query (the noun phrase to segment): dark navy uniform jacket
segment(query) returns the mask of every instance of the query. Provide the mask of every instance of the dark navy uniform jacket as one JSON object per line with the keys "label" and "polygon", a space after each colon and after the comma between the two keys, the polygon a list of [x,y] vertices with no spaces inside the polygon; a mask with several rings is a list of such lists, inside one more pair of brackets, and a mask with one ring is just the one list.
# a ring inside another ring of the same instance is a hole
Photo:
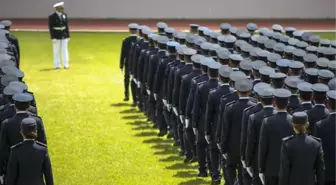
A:
{"label": "dark navy uniform jacket", "polygon": [[291,113],[292,114],[293,114],[297,112],[304,112],[312,108],[313,106],[313,104],[311,102],[307,103],[309,102],[305,103],[301,103],[301,105],[297,108],[292,110]]}
{"label": "dark navy uniform jacket", "polygon": [[247,139],[247,135],[248,123],[250,115],[251,115],[262,110],[262,108],[263,108],[261,103],[259,103],[255,105],[250,107],[246,108],[243,113],[242,124],[241,136],[240,145],[240,155],[242,160],[245,161],[245,155]]}
{"label": "dark navy uniform jacket", "polygon": [[147,76],[147,86],[150,91],[153,92],[155,79],[155,74],[158,66],[162,58],[163,58],[167,55],[166,54],[165,50],[159,50],[156,54],[152,55],[149,60],[149,66]]}
{"label": "dark navy uniform jacket", "polygon": [[330,115],[329,110],[327,109],[325,105],[317,104],[313,106],[313,108],[307,111],[308,119],[309,123],[309,127],[308,132],[309,134],[313,134],[315,133],[316,123],[319,121],[324,119]]}
{"label": "dark navy uniform jacket", "polygon": [[149,44],[148,42],[144,42],[143,45],[143,47],[140,53],[138,60],[138,65],[136,75],[138,81],[143,84],[144,83],[143,78],[143,74],[145,73],[143,73],[145,69],[144,70],[145,65],[144,67],[144,62],[146,54],[147,49],[149,48]]}
{"label": "dark navy uniform jacket", "polygon": [[258,156],[259,140],[260,132],[263,120],[268,117],[274,115],[275,113],[274,107],[264,107],[261,111],[257,112],[254,114],[250,115],[248,123],[247,139],[246,146],[245,162],[248,167],[249,167],[253,166],[255,170],[258,170]]}
{"label": "dark navy uniform jacket", "polygon": [[190,87],[192,82],[192,79],[202,74],[201,70],[197,69],[198,70],[194,70],[190,73],[182,77],[182,81],[179,96],[179,108],[178,106],[179,114],[181,115],[185,115],[186,106],[188,97],[190,91]]}
{"label": "dark navy uniform jacket", "polygon": [[22,135],[20,134],[21,128],[21,121],[25,118],[26,118],[30,117],[35,119],[37,123],[37,128],[38,134],[37,141],[41,142],[45,144],[47,143],[46,136],[43,123],[40,117],[34,116],[33,116],[27,112],[18,112],[12,118],[6,119],[6,120],[2,122],[0,140],[0,170],[2,170],[4,166],[4,162],[8,160],[9,153],[10,151],[10,147],[11,147],[23,141]]}
{"label": "dark navy uniform jacket", "polygon": [[264,119],[261,128],[260,132],[258,160],[259,164],[259,173],[263,173],[267,176],[274,177],[278,177],[279,173],[280,165],[279,161],[280,157],[282,140],[284,138],[294,134],[292,123],[292,116],[286,112],[278,112],[274,115]]}
{"label": "dark navy uniform jacket", "polygon": [[[294,136],[290,136],[283,139],[281,151],[281,159],[279,179],[279,185],[324,185],[324,169],[323,152],[322,148],[321,139],[306,135],[307,134],[297,134]],[[314,183],[316,178],[317,183],[318,184]]]}
{"label": "dark navy uniform jacket", "polygon": [[217,122],[217,126],[216,135],[215,141],[218,143],[221,143],[222,138],[222,131],[224,115],[225,109],[227,104],[234,101],[238,100],[239,96],[238,97],[237,91],[233,91],[233,92],[228,94],[221,97],[220,101],[219,110],[219,114]]}
{"label": "dark navy uniform jacket", "polygon": [[176,57],[174,54],[173,56],[169,56],[165,58],[161,59],[161,60],[156,71],[155,76],[155,81],[154,86],[153,93],[158,94],[160,99],[164,98],[165,91],[164,93],[163,88],[164,90],[165,73],[167,66],[170,62],[176,58]]}
{"label": "dark navy uniform jacket", "polygon": [[158,49],[154,47],[150,46],[145,52],[144,57],[144,69],[142,78],[143,84],[147,86],[147,79],[149,67],[150,57],[156,53],[157,53]]}
{"label": "dark navy uniform jacket", "polygon": [[15,56],[16,56],[15,58],[17,59],[16,64],[17,62],[17,67],[19,70],[20,58],[20,51],[19,42],[16,36],[10,33],[8,34],[6,34],[6,36],[8,40],[14,47],[14,51],[13,51]]}
{"label": "dark navy uniform jacket", "polygon": [[[67,15],[68,14],[62,13],[60,17],[56,12],[49,16],[49,32],[52,40],[53,39],[66,39],[70,37],[69,30]],[[63,28],[64,26],[64,30]]]}
{"label": "dark navy uniform jacket", "polygon": [[316,128],[316,136],[322,139],[322,143],[324,154],[325,167],[326,169],[325,174],[325,178],[326,182],[335,182],[335,155],[335,150],[336,142],[335,144],[336,139],[335,132],[336,114],[332,113],[325,119],[318,122],[317,121]]}
{"label": "dark navy uniform jacket", "polygon": [[162,98],[167,100],[168,94],[168,89],[169,79],[170,81],[169,76],[170,70],[173,68],[171,67],[177,63],[175,63],[176,59],[176,55],[172,55],[165,58],[163,59],[167,61],[167,66],[165,68],[163,80],[162,89]]}
{"label": "dark navy uniform jacket", "polygon": [[184,66],[186,64],[183,62],[180,61],[182,60],[176,60],[171,64],[170,68],[171,67],[169,71],[167,89],[167,102],[170,104],[172,104],[173,100],[174,87],[175,81],[175,76],[177,69],[178,69]]}
{"label": "dark navy uniform jacket", "polygon": [[182,80],[182,76],[186,75],[192,72],[193,68],[192,63],[187,63],[189,64],[184,64],[186,65],[180,68],[175,72],[174,87],[172,99],[172,103],[173,107],[179,108],[179,96]]}
{"label": "dark navy uniform jacket", "polygon": [[212,142],[212,147],[217,147],[215,140],[215,138],[217,127],[217,123],[219,115],[219,111],[220,101],[221,97],[233,92],[235,90],[232,88],[227,84],[224,84],[219,86],[218,85],[217,89],[211,91],[209,94],[205,115],[205,134],[210,136],[211,144]]}
{"label": "dark navy uniform jacket", "polygon": [[123,69],[125,65],[125,67],[127,72],[128,72],[128,68],[130,64],[129,65],[130,57],[130,50],[133,42],[134,43],[137,39],[137,35],[131,35],[123,40],[122,45],[120,59],[120,68]]}
{"label": "dark navy uniform jacket", "polygon": [[296,108],[300,107],[300,101],[298,96],[294,94],[290,96],[289,99],[289,103],[287,107],[287,111],[290,113],[293,111],[291,110],[298,109]]}
{"label": "dark navy uniform jacket", "polygon": [[205,139],[205,115],[206,107],[210,91],[218,87],[218,80],[216,79],[209,79],[209,80],[201,85],[200,85],[198,89],[196,89],[194,103],[192,111],[192,122],[193,128],[194,128],[198,129],[199,137],[197,138],[204,139]]}
{"label": "dark navy uniform jacket", "polygon": [[[42,143],[31,140],[26,140],[14,146],[11,149],[9,160],[7,167],[7,185],[52,185],[54,184],[51,164],[46,145]],[[43,182],[45,178],[45,183]]]}
{"label": "dark navy uniform jacket", "polygon": [[[192,80],[190,87],[189,93],[187,98],[187,102],[185,110],[185,115],[186,119],[192,119],[192,113],[194,102],[196,89],[197,89],[199,85],[205,83],[209,78],[207,74],[203,74],[198,76],[193,79]],[[191,121],[192,123],[192,120]]]}
{"label": "dark navy uniform jacket", "polygon": [[248,107],[256,105],[255,103],[250,100],[250,98],[246,97],[244,98],[240,98],[234,102],[227,104],[226,108],[225,109],[223,123],[222,127],[221,148],[223,153],[230,153],[231,156],[235,156],[236,157],[240,155],[240,144],[242,125],[243,111]]}
{"label": "dark navy uniform jacket", "polygon": [[[4,109],[1,113],[0,111],[0,121],[1,123],[5,120],[12,117],[16,114],[16,110],[14,105],[5,105]],[[37,112],[35,107],[30,106],[28,110],[28,112],[33,113],[31,114],[37,115]]]}
{"label": "dark navy uniform jacket", "polygon": [[134,77],[134,78],[138,80],[137,71],[139,70],[137,70],[139,66],[138,61],[141,51],[141,50],[145,48],[145,46],[148,46],[148,42],[146,42],[145,44],[144,39],[140,38],[136,44],[133,52],[131,61],[132,61],[131,69],[131,73]]}

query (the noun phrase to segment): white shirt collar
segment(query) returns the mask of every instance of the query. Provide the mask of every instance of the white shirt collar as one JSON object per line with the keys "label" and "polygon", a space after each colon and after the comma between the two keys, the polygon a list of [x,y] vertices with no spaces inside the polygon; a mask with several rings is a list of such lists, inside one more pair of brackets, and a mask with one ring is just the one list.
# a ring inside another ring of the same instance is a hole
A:
{"label": "white shirt collar", "polygon": [[219,86],[229,86],[229,83],[224,83]]}
{"label": "white shirt collar", "polygon": [[137,34],[130,34],[130,36],[137,36]]}
{"label": "white shirt collar", "polygon": [[158,52],[161,52],[166,50],[160,49],[159,48]]}
{"label": "white shirt collar", "polygon": [[19,114],[22,113],[26,113],[28,111],[18,111],[15,113]]}
{"label": "white shirt collar", "polygon": [[321,106],[325,107],[325,105],[323,104],[315,104],[314,107],[317,106]]}
{"label": "white shirt collar", "polygon": [[232,68],[232,70],[239,70],[239,68]]}
{"label": "white shirt collar", "polygon": [[271,105],[267,105],[262,108],[273,108],[275,107]]}
{"label": "white shirt collar", "polygon": [[241,100],[249,99],[251,97],[239,97],[240,101]]}
{"label": "white shirt collar", "polygon": [[287,111],[285,110],[277,110],[277,113],[283,112],[287,113]]}
{"label": "white shirt collar", "polygon": [[336,114],[336,112],[331,112],[330,115]]}
{"label": "white shirt collar", "polygon": [[60,16],[63,14],[59,12],[57,10],[56,13],[59,17]]}
{"label": "white shirt collar", "polygon": [[34,139],[25,139],[22,141],[34,141]]}
{"label": "white shirt collar", "polygon": [[260,78],[255,78],[254,81],[261,80]]}
{"label": "white shirt collar", "polygon": [[305,101],[300,104],[313,104],[309,101]]}

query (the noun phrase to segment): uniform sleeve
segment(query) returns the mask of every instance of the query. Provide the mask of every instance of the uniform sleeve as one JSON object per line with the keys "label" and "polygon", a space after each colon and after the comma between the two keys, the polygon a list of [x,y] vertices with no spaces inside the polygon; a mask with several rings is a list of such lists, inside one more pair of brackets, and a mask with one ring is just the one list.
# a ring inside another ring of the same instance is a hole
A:
{"label": "uniform sleeve", "polygon": [[9,152],[10,152],[9,150],[10,146],[8,146],[9,140],[8,142],[7,127],[6,125],[7,121],[6,119],[3,123],[2,121],[2,127],[0,137],[0,174],[2,174],[5,172],[3,171],[5,168],[5,163],[8,158]]}
{"label": "uniform sleeve", "polygon": [[279,185],[288,185],[289,179],[290,167],[290,163],[288,155],[288,150],[286,146],[286,141],[284,141],[282,142],[281,153],[280,164],[279,181]]}
{"label": "uniform sleeve", "polygon": [[231,109],[230,107],[226,107],[224,113],[222,125],[221,140],[221,145],[222,151],[223,153],[227,153],[228,147],[229,133],[230,135],[232,123],[231,118]]}
{"label": "uniform sleeve", "polygon": [[156,70],[154,80],[153,93],[159,94],[164,81],[164,69],[165,71],[164,65],[160,63]]}
{"label": "uniform sleeve", "polygon": [[49,16],[48,21],[49,32],[51,39],[55,39],[54,31],[53,26],[53,20],[52,16]]}
{"label": "uniform sleeve", "polygon": [[198,86],[195,93],[195,97],[192,111],[192,121],[193,127],[198,129],[199,127],[198,123],[199,123],[200,108],[201,100],[201,90]]}
{"label": "uniform sleeve", "polygon": [[53,178],[52,169],[51,162],[49,157],[48,152],[47,152],[44,159],[43,164],[43,172],[45,179],[46,185],[54,185]]}
{"label": "uniform sleeve", "polygon": [[186,109],[185,111],[185,115],[186,119],[191,119],[192,113],[191,115],[193,106],[194,98],[195,94],[194,93],[195,83],[192,81],[191,85],[187,99]]}
{"label": "uniform sleeve", "polygon": [[126,39],[124,39],[122,43],[121,51],[120,58],[120,69],[123,69],[125,63],[126,51],[125,52],[126,48]]}
{"label": "uniform sleeve", "polygon": [[168,64],[165,69],[164,72],[163,88],[162,93],[163,91],[163,98],[167,100],[168,92],[167,93],[168,89],[169,73],[170,69],[170,65]]}
{"label": "uniform sleeve", "polygon": [[130,74],[134,75],[133,74],[132,72],[133,62],[133,56],[135,51],[134,51],[136,47],[135,45],[137,44],[135,42],[131,42],[130,50],[127,52],[126,57],[127,68],[126,70],[128,70]]}
{"label": "uniform sleeve", "polygon": [[144,54],[146,50],[142,50],[138,59],[138,63],[139,65],[137,69],[137,78],[138,76],[137,80],[142,83],[143,83],[143,77],[144,63],[144,59],[143,61],[144,57]]}
{"label": "uniform sleeve", "polygon": [[219,108],[219,113],[217,122],[217,126],[215,140],[217,143],[221,143],[222,127],[224,111],[223,104],[223,100],[221,97]]}
{"label": "uniform sleeve", "polygon": [[179,95],[179,106],[178,108],[180,115],[185,115],[185,111],[186,105],[187,97],[186,97],[188,92],[187,91],[187,79],[181,78],[183,79],[182,81],[180,90]]}
{"label": "uniform sleeve", "polygon": [[207,135],[211,135],[212,131],[212,123],[213,125],[212,121],[214,116],[215,105],[214,94],[212,93],[210,93],[209,96],[206,107],[205,118],[205,134]]}
{"label": "uniform sleeve", "polygon": [[66,14],[66,27],[65,31],[68,39],[69,37],[70,39],[70,31],[68,30],[70,30],[68,22],[68,17]]}
{"label": "uniform sleeve", "polygon": [[37,120],[38,126],[38,134],[37,141],[38,141],[47,145],[47,142],[46,135],[42,119],[38,118],[35,120]]}
{"label": "uniform sleeve", "polygon": [[259,141],[255,141],[257,140],[257,132],[255,126],[255,122],[254,115],[250,115],[252,116],[249,116],[248,126],[247,133],[246,150],[245,157],[245,161],[248,167],[252,166],[253,156],[255,152],[256,149],[257,151],[256,144]]}
{"label": "uniform sleeve", "polygon": [[172,97],[174,85],[175,76],[173,75],[174,73],[174,69],[173,66],[171,70],[170,68],[169,77],[168,75],[169,80],[168,78],[167,93],[167,102],[170,104],[172,104]]}
{"label": "uniform sleeve", "polygon": [[149,57],[148,64],[148,70],[146,76],[147,74],[147,78],[146,82],[148,83],[146,83],[149,90],[151,90],[152,74],[153,76],[154,70],[153,72],[154,67],[153,65],[154,55],[152,55]]}
{"label": "uniform sleeve", "polygon": [[172,103],[174,107],[178,106],[179,97],[178,97],[180,92],[181,78],[180,73],[179,75],[179,70],[177,70],[175,75],[174,86],[172,98]]}
{"label": "uniform sleeve", "polygon": [[240,155],[242,160],[245,161],[246,142],[247,140],[246,136],[247,136],[248,120],[250,112],[249,110],[245,110],[243,113],[242,123],[241,123],[242,125],[241,127],[242,131],[241,129],[241,134],[240,151]]}
{"label": "uniform sleeve", "polygon": [[316,175],[317,185],[323,185],[325,180],[325,171],[324,156],[322,147],[322,143],[318,148],[318,150],[316,158],[315,165]]}
{"label": "uniform sleeve", "polygon": [[6,176],[7,185],[16,185],[17,180],[18,176],[17,171],[18,173],[18,160],[16,155],[15,152],[11,151],[10,153],[9,160],[7,165]]}
{"label": "uniform sleeve", "polygon": [[267,118],[263,120],[260,133],[259,141],[258,158],[259,173],[265,173],[265,167],[266,163],[265,159],[267,159],[267,154],[269,145],[268,136],[268,129],[267,120],[268,120]]}

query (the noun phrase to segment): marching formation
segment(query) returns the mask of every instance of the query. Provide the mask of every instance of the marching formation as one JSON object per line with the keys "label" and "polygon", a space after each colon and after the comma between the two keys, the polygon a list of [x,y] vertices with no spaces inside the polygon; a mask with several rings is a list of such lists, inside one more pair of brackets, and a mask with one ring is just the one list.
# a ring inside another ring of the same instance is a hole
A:
{"label": "marching formation", "polygon": [[206,27],[191,23],[189,33],[173,29],[163,22],[158,22],[156,33],[147,26],[140,26],[134,23],[129,24],[130,36],[123,40],[120,61],[120,67],[124,72],[125,101],[129,100],[129,85],[134,106],[139,108],[160,132],[157,136],[175,140],[174,146],[180,148],[180,155],[185,157],[184,163],[198,162],[198,177],[211,176],[212,184],[221,184],[222,177],[227,185],[316,185],[335,185],[335,170],[336,76],[336,41],[322,39],[316,35],[289,27],[284,28],[280,25],[274,24],[271,29],[260,28],[254,23],[247,24],[245,29],[239,29],[227,23],[220,24],[221,32],[216,32]]}
{"label": "marching formation", "polygon": [[19,66],[20,62],[20,52],[18,39],[10,33],[11,21],[0,21],[0,69],[1,88],[0,103],[0,120],[1,124],[0,131],[0,184],[13,185],[23,185],[27,184],[42,185],[53,185],[53,178],[51,164],[47,149],[47,142],[45,130],[43,124],[42,118],[38,116],[37,105],[33,93],[28,90],[28,86],[24,81],[24,72],[20,70]]}

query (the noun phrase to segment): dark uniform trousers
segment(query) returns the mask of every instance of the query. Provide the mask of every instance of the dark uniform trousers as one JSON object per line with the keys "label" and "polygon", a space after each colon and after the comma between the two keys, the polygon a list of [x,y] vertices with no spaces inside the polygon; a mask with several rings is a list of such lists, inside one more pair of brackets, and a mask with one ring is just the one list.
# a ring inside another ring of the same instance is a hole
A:
{"label": "dark uniform trousers", "polygon": [[279,185],[324,185],[324,175],[325,171],[323,157],[323,152],[322,148],[321,139],[311,136],[301,133],[294,136],[290,136],[283,139],[282,143],[281,152],[279,180]]}
{"label": "dark uniform trousers", "polygon": [[179,98],[182,81],[182,77],[192,72],[192,65],[193,64],[190,63],[186,64],[182,67],[176,71],[176,73],[174,83],[173,99],[172,104],[177,110],[178,115],[176,115],[177,117],[177,126],[178,136],[180,139],[181,151],[183,151],[187,153],[187,154],[189,158],[192,154],[191,153],[191,148],[188,146],[190,145],[186,145],[187,139],[185,133],[184,135],[185,129],[185,127],[183,122],[181,122],[185,120],[180,120],[179,115],[180,117],[179,113],[180,111],[178,110],[181,96]]}
{"label": "dark uniform trousers", "polygon": [[[241,137],[240,150],[240,155],[242,160],[246,163],[245,155],[247,138],[248,120],[250,115],[260,111],[262,108],[262,106],[259,102],[257,105],[246,108],[243,114],[242,125]],[[252,178],[249,174],[245,168],[243,170],[243,177],[244,185],[251,185],[252,183]]]}
{"label": "dark uniform trousers", "polygon": [[132,43],[129,55],[130,55],[129,58],[130,58],[129,62],[129,66],[127,67],[129,67],[130,75],[133,75],[133,76],[130,83],[131,89],[131,93],[133,101],[133,103],[137,101],[136,94],[136,89],[137,85],[134,80],[135,79],[134,77],[134,71],[133,71],[135,63],[134,61],[136,56],[136,51],[138,43],[140,39],[139,37],[136,42]]}
{"label": "dark uniform trousers", "polygon": [[319,121],[316,125],[316,134],[315,134],[317,137],[322,139],[322,147],[324,152],[325,172],[325,185],[335,185],[335,154],[336,138],[335,134],[336,124],[335,126],[336,120],[336,115],[335,113],[331,113],[328,117],[323,120]]}
{"label": "dark uniform trousers", "polygon": [[[225,109],[227,104],[233,101],[235,101],[239,98],[236,92],[231,92],[233,93],[230,93],[221,97],[220,101],[219,110],[219,114],[217,124],[217,126],[215,138],[214,140],[216,141],[217,145],[220,145],[221,142],[222,130],[224,120],[223,120]],[[229,185],[233,185],[236,181],[230,182],[230,180],[228,174],[227,164],[227,160],[221,155],[222,161],[222,168],[225,182]],[[221,153],[223,153],[220,147],[219,149]]]}
{"label": "dark uniform trousers", "polygon": [[205,74],[201,75],[200,75],[192,79],[189,92],[188,93],[187,101],[185,111],[185,118],[190,120],[190,122],[188,128],[186,128],[186,133],[187,141],[191,147],[193,152],[194,156],[197,156],[196,143],[196,136],[194,132],[193,133],[192,122],[193,124],[192,115],[192,110],[195,96],[195,92],[197,88],[198,85],[208,80],[208,76]]}
{"label": "dark uniform trousers", "polygon": [[261,126],[263,119],[264,119],[275,114],[274,108],[272,107],[264,107],[262,110],[256,113],[251,115],[249,118],[248,124],[247,139],[246,150],[245,159],[247,167],[252,167],[253,175],[252,180],[252,184],[255,185],[262,185],[261,181],[259,177],[258,162],[258,150],[259,138]]}
{"label": "dark uniform trousers", "polygon": [[285,112],[277,112],[276,114],[265,119],[263,121],[260,133],[259,146],[258,163],[259,161],[259,173],[265,173],[265,181],[266,185],[278,185],[279,181],[279,175],[280,163],[279,163],[282,139],[289,136],[295,134],[292,125],[292,116]]}
{"label": "dark uniform trousers", "polygon": [[221,166],[222,156],[220,151],[216,144],[216,139],[215,141],[217,126],[217,122],[219,115],[219,106],[221,97],[233,92],[233,89],[228,85],[223,85],[217,88],[217,89],[210,92],[209,97],[207,104],[206,111],[205,116],[206,114],[205,131],[207,136],[210,136],[210,149],[211,171],[211,176],[213,181],[219,181],[221,178],[220,170]]}
{"label": "dark uniform trousers", "polygon": [[156,53],[157,51],[158,50],[154,47],[152,46],[147,50],[145,51],[144,58],[144,69],[142,77],[142,85],[141,83],[144,93],[144,102],[143,102],[145,109],[146,109],[145,114],[149,120],[150,119],[151,119],[150,99],[150,97],[147,92],[147,79],[149,64],[149,59],[151,55]]}
{"label": "dark uniform trousers", "polygon": [[242,171],[243,169],[241,161],[240,150],[240,139],[241,135],[242,125],[243,110],[248,107],[255,105],[248,97],[244,99],[238,99],[237,101],[227,104],[227,107],[225,108],[223,124],[222,131],[222,147],[223,153],[227,153],[227,166],[229,181],[234,182],[237,176],[237,169],[238,171],[238,180],[239,184],[243,184],[243,180]]}
{"label": "dark uniform trousers", "polygon": [[138,93],[137,91],[138,97],[138,107],[140,111],[145,112],[145,103],[144,105],[145,100],[146,90],[144,86],[143,76],[144,66],[144,60],[146,52],[149,46],[147,42],[147,45],[144,44],[143,48],[140,53],[138,60],[138,66],[136,74],[137,74],[137,79],[139,84],[138,87]]}
{"label": "dark uniform trousers", "polygon": [[136,79],[136,83],[133,79],[133,85],[131,85],[131,88],[135,88],[132,91],[133,103],[139,104],[140,94],[140,87],[138,87],[139,75],[138,77],[139,59],[142,49],[144,49],[147,45],[148,47],[148,42],[145,43],[143,39],[138,39],[138,40],[134,49],[133,55],[132,58],[132,65],[131,72],[133,76],[134,79]]}
{"label": "dark uniform trousers", "polygon": [[185,143],[186,153],[186,157],[188,158],[192,158],[192,157],[197,155],[195,152],[195,144],[188,141],[188,134],[191,134],[187,132],[190,132],[190,130],[192,135],[193,133],[191,127],[186,128],[185,117],[186,106],[189,92],[190,92],[190,87],[192,83],[193,78],[197,77],[197,76],[201,75],[201,71],[199,70],[193,70],[192,72],[182,77],[181,88],[180,87],[179,100],[179,105],[178,109],[179,113],[182,118],[183,124],[183,135]]}
{"label": "dark uniform trousers", "polygon": [[120,68],[123,69],[124,69],[124,93],[126,98],[130,97],[129,96],[129,88],[130,72],[129,70],[130,50],[133,42],[134,44],[135,40],[136,42],[137,36],[129,36],[129,37],[124,39],[122,45],[121,53],[120,58]]}
{"label": "dark uniform trousers", "polygon": [[[200,85],[198,89],[196,89],[195,98],[193,108],[193,114],[192,119],[194,123],[193,128],[195,128],[198,130],[196,135],[198,160],[199,160],[199,171],[202,172],[206,172],[207,166],[209,169],[212,165],[211,166],[210,153],[209,146],[206,140],[205,139],[205,117],[204,112],[206,111],[206,107],[210,91],[218,87],[218,80],[216,79],[209,79],[208,81]],[[195,123],[196,120],[199,120],[199,122]]]}

